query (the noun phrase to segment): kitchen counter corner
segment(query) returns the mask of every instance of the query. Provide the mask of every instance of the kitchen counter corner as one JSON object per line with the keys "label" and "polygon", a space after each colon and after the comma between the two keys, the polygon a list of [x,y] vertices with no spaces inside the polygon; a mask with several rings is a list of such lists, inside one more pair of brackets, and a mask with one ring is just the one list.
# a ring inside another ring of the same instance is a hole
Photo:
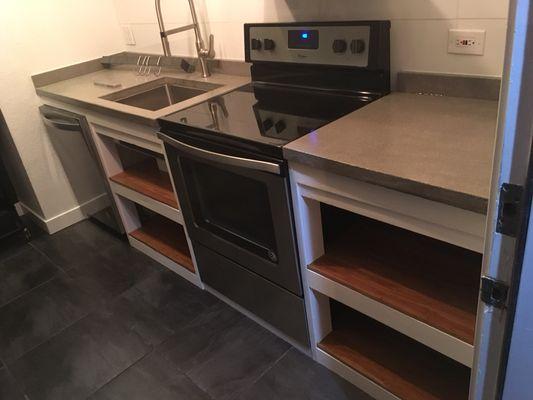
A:
{"label": "kitchen counter corner", "polygon": [[490,187],[491,168],[497,120],[498,103],[494,101],[401,93],[393,93],[377,101],[321,128],[285,146],[284,155],[290,161],[298,162],[363,181],[479,213],[486,213]]}

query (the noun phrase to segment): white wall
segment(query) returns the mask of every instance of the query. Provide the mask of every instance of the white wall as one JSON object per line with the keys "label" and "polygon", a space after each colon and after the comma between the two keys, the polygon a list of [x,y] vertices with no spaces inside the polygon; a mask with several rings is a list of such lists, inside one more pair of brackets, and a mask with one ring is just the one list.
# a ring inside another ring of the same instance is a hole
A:
{"label": "white wall", "polygon": [[[408,70],[500,76],[502,71],[507,18],[508,0],[195,0],[202,21],[209,21],[205,29],[215,34],[217,57],[240,60],[244,59],[243,40],[243,22],[309,20],[392,19],[391,63],[393,71]],[[128,48],[133,51],[161,52],[153,0],[115,0],[119,22],[132,27],[138,44]],[[451,55],[447,53],[448,28],[478,28],[487,30],[486,52],[484,56]],[[186,0],[162,0],[164,14],[167,18],[167,28],[189,21]],[[177,55],[194,54],[192,37],[183,34],[172,37],[172,50]]]}
{"label": "white wall", "polygon": [[[73,1],[69,0],[0,0],[0,7],[0,47],[2,55],[0,65],[0,106],[12,136],[13,142],[20,155],[20,159],[35,193],[35,198],[30,190],[18,190],[22,201],[40,215],[42,219],[49,220],[77,206],[77,201],[42,123],[37,109],[41,103],[35,92],[31,79],[33,74],[100,57],[106,54],[122,51],[124,47],[112,0]],[[22,171],[13,171],[16,177]],[[10,166],[17,169],[16,163]]]}
{"label": "white wall", "polygon": [[[122,50],[161,52],[153,0],[98,0],[82,1],[60,0],[0,0],[0,47],[2,54],[0,66],[0,105],[33,190],[21,190],[22,200],[40,214],[43,219],[50,220],[76,206],[77,202],[42,124],[37,109],[40,104],[30,78],[33,74],[91,59]],[[501,75],[508,0],[195,0],[201,20],[205,22],[204,33],[214,33],[218,58],[243,60],[243,23],[248,22],[305,20],[392,19],[392,71],[410,70],[461,73],[485,75]],[[446,52],[447,30],[452,27],[482,28],[487,30],[486,54],[482,57],[450,55]],[[190,21],[187,0],[162,0],[164,14],[167,18],[167,28]],[[171,42],[174,54],[195,54],[191,34],[173,36]],[[137,46],[124,46],[119,24],[131,25],[137,41]]]}

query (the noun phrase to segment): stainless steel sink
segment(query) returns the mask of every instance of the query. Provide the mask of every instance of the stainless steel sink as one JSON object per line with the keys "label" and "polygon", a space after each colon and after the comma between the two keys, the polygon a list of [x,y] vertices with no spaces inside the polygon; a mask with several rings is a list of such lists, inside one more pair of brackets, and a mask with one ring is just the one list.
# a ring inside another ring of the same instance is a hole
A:
{"label": "stainless steel sink", "polygon": [[156,80],[112,93],[100,98],[148,110],[155,111],[200,95],[221,87],[221,85],[203,82],[179,79],[175,78],[163,77]]}

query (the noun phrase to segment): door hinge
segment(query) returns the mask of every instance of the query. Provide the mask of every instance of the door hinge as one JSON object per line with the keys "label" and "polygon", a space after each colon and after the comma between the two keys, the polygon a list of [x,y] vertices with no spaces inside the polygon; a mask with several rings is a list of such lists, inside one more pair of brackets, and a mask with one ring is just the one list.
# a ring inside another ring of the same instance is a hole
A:
{"label": "door hinge", "polygon": [[506,283],[484,275],[481,279],[481,300],[486,304],[498,308],[503,308],[506,304],[509,287]]}
{"label": "door hinge", "polygon": [[496,228],[496,232],[507,235],[512,237],[516,237],[518,233],[521,221],[521,205],[523,193],[523,187],[515,184],[504,183],[501,187],[499,197],[498,214]]}

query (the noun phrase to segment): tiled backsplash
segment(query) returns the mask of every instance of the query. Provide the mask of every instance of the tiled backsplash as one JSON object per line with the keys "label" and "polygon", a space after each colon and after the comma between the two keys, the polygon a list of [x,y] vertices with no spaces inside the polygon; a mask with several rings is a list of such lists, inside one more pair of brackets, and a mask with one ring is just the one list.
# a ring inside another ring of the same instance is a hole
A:
{"label": "tiled backsplash", "polygon": [[[244,56],[243,43],[243,22],[310,20],[392,19],[391,59],[393,73],[403,70],[500,76],[502,71],[507,21],[508,0],[195,0],[201,21],[208,21],[204,30],[215,35],[217,58],[242,60]],[[131,26],[137,42],[136,46],[128,46],[128,50],[135,51],[161,52],[158,29],[152,0],[115,0],[119,24]],[[487,33],[484,56],[471,56],[448,54],[446,49],[449,28],[466,28],[485,29]],[[167,29],[189,21],[188,1],[162,0]],[[185,33],[171,37],[172,53],[180,55],[194,55],[194,43],[190,34]]]}

